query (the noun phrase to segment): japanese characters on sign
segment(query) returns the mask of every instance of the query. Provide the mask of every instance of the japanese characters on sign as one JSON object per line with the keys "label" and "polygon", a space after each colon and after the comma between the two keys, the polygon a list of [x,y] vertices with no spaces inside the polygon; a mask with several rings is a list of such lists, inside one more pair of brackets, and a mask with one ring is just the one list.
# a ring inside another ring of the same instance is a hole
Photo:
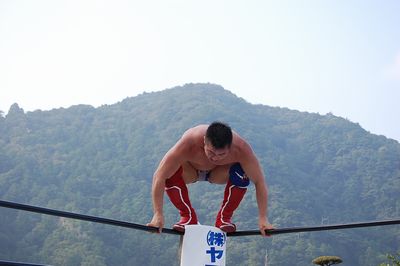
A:
{"label": "japanese characters on sign", "polygon": [[[210,255],[211,262],[214,263],[221,259],[224,254],[224,250],[223,248],[226,241],[226,236],[224,233],[220,232],[215,232],[210,230],[207,235],[207,243],[210,249],[206,250],[206,254]],[[212,266],[209,264],[207,264],[207,266]]]}
{"label": "japanese characters on sign", "polygon": [[183,238],[181,260],[181,266],[225,266],[226,248],[227,238],[226,233],[215,227],[202,225],[190,225],[185,227],[185,233]]}

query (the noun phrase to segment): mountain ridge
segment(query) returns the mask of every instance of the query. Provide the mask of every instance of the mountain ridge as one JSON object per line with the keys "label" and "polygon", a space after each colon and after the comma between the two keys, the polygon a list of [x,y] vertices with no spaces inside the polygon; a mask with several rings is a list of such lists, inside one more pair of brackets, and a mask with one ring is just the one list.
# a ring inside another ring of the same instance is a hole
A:
{"label": "mountain ridge", "polygon": [[[17,105],[4,117],[0,118],[0,195],[2,199],[38,205],[143,223],[148,222],[151,217],[151,176],[162,157],[188,127],[217,120],[226,121],[252,145],[265,172],[270,189],[270,218],[277,227],[309,225],[325,223],[366,221],[400,216],[400,201],[397,196],[400,192],[400,144],[394,140],[371,134],[357,124],[331,114],[323,115],[249,103],[220,86],[212,84],[188,84],[159,92],[145,93],[114,104],[97,107],[81,105],[44,111],[25,112]],[[0,224],[8,224],[12,229],[0,229],[0,243],[11,243],[15,251],[6,248],[0,252],[0,258],[34,261],[38,260],[57,265],[75,265],[69,261],[78,261],[84,265],[160,265],[160,258],[168,265],[174,264],[177,245],[173,238],[157,239],[158,244],[169,247],[156,252],[152,247],[154,238],[136,233],[73,222],[66,224],[53,219],[0,210]],[[289,236],[277,237],[270,241],[243,238],[235,241],[229,247],[228,263],[240,262],[244,265],[262,265],[263,255],[252,254],[252,250],[272,249],[269,260],[277,265],[305,265],[320,253],[333,253],[343,257],[349,265],[372,265],[368,260],[378,262],[382,254],[399,248],[396,228],[304,235],[300,238]],[[222,198],[223,186],[198,183],[189,186],[192,201],[202,222],[212,224]],[[253,187],[251,187],[234,217],[241,230],[257,228],[257,209]],[[165,217],[168,224],[176,221],[178,211],[165,199]],[[129,254],[132,246],[149,257],[147,261]],[[63,252],[63,245],[80,247]],[[16,231],[16,235],[10,235],[8,231]],[[241,252],[249,255],[241,258]]]}

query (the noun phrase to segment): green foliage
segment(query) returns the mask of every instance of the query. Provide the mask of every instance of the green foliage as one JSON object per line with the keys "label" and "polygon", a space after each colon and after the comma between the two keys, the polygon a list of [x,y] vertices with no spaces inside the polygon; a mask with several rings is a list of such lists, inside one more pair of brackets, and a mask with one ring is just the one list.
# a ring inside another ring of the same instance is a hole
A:
{"label": "green foliage", "polygon": [[387,256],[387,261],[389,262],[381,263],[380,266],[400,266],[400,252],[398,252],[394,255],[390,254],[385,255]]}
{"label": "green foliage", "polygon": [[343,262],[341,258],[336,256],[321,256],[315,259],[311,262],[317,265],[326,266],[334,265],[335,264],[339,264]]}
{"label": "green foliage", "polygon": [[[147,223],[152,216],[151,195],[152,175],[163,155],[179,138],[186,129],[195,125],[220,120],[225,121],[250,142],[265,171],[270,193],[269,216],[276,227],[283,227],[352,222],[400,217],[400,146],[398,142],[368,133],[358,125],[331,114],[325,116],[260,105],[252,105],[219,86],[208,84],[189,84],[156,93],[146,93],[117,103],[96,108],[81,105],[47,111],[25,112],[15,103],[5,117],[0,116],[0,198],[7,200],[140,223]],[[0,208],[0,259],[37,262],[55,265],[177,265],[178,239],[174,236],[146,234],[129,230],[26,213]],[[277,236],[266,239],[259,237],[230,239],[227,258],[228,265],[264,265],[265,252],[268,248],[268,260],[271,265],[306,265],[319,254],[338,254],[350,265],[377,265],[382,261],[379,255],[398,246],[398,228],[394,227],[376,228]],[[189,186],[192,201],[202,224],[213,224],[223,196],[224,186],[197,183]],[[233,217],[240,230],[257,228],[257,208],[253,185]],[[178,213],[169,201],[165,200],[165,217],[167,225],[175,223]]]}

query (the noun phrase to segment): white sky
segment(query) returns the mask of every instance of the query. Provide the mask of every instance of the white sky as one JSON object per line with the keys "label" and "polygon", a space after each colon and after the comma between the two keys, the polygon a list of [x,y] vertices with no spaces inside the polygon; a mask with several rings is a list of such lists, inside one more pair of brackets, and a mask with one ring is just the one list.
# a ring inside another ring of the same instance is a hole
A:
{"label": "white sky", "polygon": [[400,1],[394,0],[314,0],[304,1],[206,0],[76,1],[34,1],[0,0],[0,110],[7,113],[10,105],[16,102],[26,111],[43,110],[80,104],[100,105],[111,104],[146,91],[156,91],[193,82],[209,82],[218,84],[250,102],[324,114],[329,112],[358,123],[368,131],[400,140]]}

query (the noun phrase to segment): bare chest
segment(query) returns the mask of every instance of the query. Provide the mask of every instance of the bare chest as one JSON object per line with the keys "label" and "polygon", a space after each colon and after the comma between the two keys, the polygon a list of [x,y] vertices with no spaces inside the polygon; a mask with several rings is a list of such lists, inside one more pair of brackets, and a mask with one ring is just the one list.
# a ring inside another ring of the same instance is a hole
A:
{"label": "bare chest", "polygon": [[199,149],[188,156],[188,160],[187,160],[195,169],[200,170],[211,170],[218,166],[223,165],[231,164],[231,163],[235,162],[235,160],[232,155],[227,156],[227,158],[216,163],[211,162],[207,157],[204,151]]}

